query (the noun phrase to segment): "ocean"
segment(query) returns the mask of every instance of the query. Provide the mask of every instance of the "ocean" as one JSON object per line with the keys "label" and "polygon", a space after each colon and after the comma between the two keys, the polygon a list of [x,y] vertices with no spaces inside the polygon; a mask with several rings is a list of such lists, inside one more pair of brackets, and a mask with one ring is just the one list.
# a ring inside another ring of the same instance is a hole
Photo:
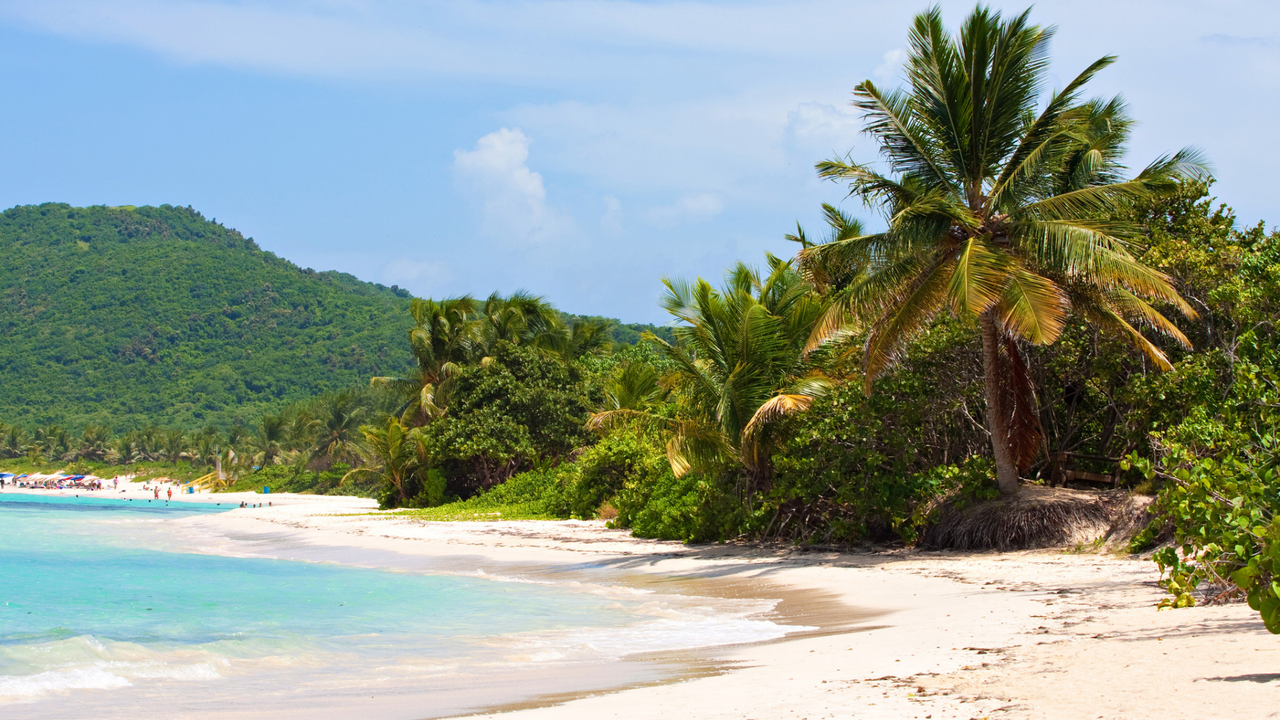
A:
{"label": "ocean", "polygon": [[532,697],[662,680],[680,671],[669,662],[623,660],[696,647],[773,639],[790,630],[758,617],[765,605],[657,594],[625,585],[555,574],[499,577],[478,572],[378,569],[339,564],[173,551],[156,539],[181,530],[183,518],[225,510],[210,505],[0,494],[0,715],[6,718],[125,717],[333,717],[428,718],[523,701]]}

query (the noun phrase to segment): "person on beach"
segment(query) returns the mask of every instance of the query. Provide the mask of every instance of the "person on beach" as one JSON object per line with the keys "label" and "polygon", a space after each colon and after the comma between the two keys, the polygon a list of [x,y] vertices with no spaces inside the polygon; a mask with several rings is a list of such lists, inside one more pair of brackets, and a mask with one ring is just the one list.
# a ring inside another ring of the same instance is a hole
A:
{"label": "person on beach", "polygon": [[168,500],[172,499],[173,492],[172,487],[169,487],[167,491]]}

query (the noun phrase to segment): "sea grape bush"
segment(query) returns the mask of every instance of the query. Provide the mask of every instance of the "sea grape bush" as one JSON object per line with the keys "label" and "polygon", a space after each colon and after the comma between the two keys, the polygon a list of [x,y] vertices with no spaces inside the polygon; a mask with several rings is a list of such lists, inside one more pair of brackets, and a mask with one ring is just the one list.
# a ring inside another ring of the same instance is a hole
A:
{"label": "sea grape bush", "polygon": [[1165,481],[1155,507],[1160,519],[1172,525],[1176,545],[1159,549],[1154,556],[1162,571],[1162,583],[1171,596],[1162,604],[1166,607],[1186,607],[1196,603],[1196,591],[1207,585],[1215,594],[1209,601],[1242,593],[1270,631],[1280,635],[1280,521],[1275,514],[1280,505],[1280,448],[1275,437],[1280,429],[1280,354],[1275,339],[1256,330],[1247,332],[1236,345],[1233,379],[1226,392],[1213,402],[1196,407],[1183,422],[1155,435],[1163,452],[1156,461],[1133,454],[1125,462],[1150,478]]}
{"label": "sea grape bush", "polygon": [[[1176,544],[1156,551],[1154,558],[1162,572],[1162,585],[1172,596],[1161,603],[1161,607],[1187,607],[1196,604],[1196,590],[1207,583],[1217,594],[1211,601],[1239,592],[1245,596],[1250,607],[1259,613],[1268,631],[1280,635],[1280,523],[1273,509],[1280,505],[1280,474],[1274,456],[1265,459],[1266,467],[1259,467],[1254,460],[1202,458],[1186,467],[1177,468],[1167,476],[1168,484],[1158,500],[1161,516],[1173,524]],[[1269,456],[1275,448],[1266,447]]]}

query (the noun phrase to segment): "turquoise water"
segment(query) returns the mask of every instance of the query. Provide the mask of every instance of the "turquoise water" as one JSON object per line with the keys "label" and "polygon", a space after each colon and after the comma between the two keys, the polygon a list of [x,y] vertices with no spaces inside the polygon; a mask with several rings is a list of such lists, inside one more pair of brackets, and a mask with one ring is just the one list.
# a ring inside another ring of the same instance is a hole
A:
{"label": "turquoise water", "polygon": [[[172,715],[206,716],[216,709],[284,716],[311,701],[336,709],[375,688],[377,695],[414,699],[411,718],[477,704],[477,697],[512,700],[522,671],[533,677],[550,664],[615,660],[628,652],[777,637],[773,624],[716,615],[703,606],[692,614],[624,589],[563,587],[554,583],[508,582],[459,575],[393,572],[340,565],[162,551],[129,545],[130,529],[222,510],[208,505],[46,497],[0,494],[0,713],[8,717],[54,717],[70,711],[125,717],[141,708],[170,707]],[[433,707],[423,696],[449,700]],[[539,691],[556,690],[539,680]]]}

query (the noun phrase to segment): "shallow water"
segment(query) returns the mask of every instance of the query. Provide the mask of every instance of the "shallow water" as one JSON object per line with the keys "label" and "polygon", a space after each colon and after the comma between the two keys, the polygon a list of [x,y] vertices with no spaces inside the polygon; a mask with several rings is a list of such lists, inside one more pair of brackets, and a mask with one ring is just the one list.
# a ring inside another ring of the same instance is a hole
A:
{"label": "shallow water", "polygon": [[396,572],[337,564],[164,551],[156,541],[180,518],[222,510],[206,506],[0,494],[0,713],[6,717],[137,716],[343,717],[355,712],[375,712],[380,717],[428,717],[522,699],[533,694],[571,691],[656,679],[672,669],[650,664],[616,662],[631,654],[780,637],[785,629],[750,615],[764,608],[665,597],[627,587],[544,578],[498,579],[478,573]]}

